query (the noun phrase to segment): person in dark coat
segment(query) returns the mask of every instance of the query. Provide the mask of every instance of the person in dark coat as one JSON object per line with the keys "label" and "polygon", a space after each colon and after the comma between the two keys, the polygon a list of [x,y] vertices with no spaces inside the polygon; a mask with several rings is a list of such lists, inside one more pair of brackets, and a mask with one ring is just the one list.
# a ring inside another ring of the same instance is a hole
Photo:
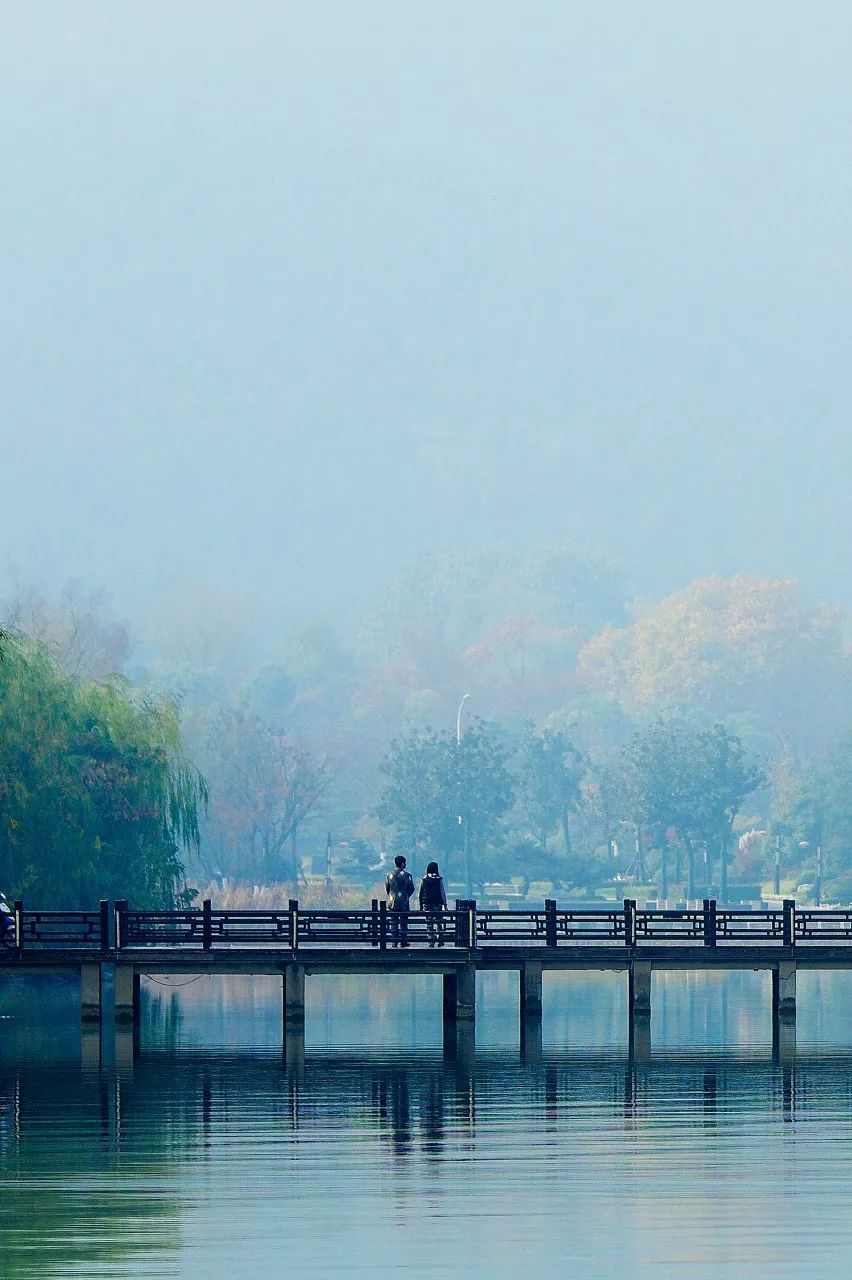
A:
{"label": "person in dark coat", "polygon": [[7,949],[14,949],[16,941],[16,931],[15,920],[4,893],[0,892],[0,943]]}
{"label": "person in dark coat", "polygon": [[395,869],[386,875],[386,890],[390,920],[390,930],[393,947],[408,947],[408,925],[409,901],[415,890],[413,878],[406,869],[406,858],[400,854],[394,859]]}
{"label": "person in dark coat", "polygon": [[426,913],[427,935],[430,947],[444,947],[443,935],[444,931],[443,912],[447,910],[447,899],[443,879],[440,874],[438,864],[433,861],[428,864],[425,874],[420,883],[418,897],[420,910]]}

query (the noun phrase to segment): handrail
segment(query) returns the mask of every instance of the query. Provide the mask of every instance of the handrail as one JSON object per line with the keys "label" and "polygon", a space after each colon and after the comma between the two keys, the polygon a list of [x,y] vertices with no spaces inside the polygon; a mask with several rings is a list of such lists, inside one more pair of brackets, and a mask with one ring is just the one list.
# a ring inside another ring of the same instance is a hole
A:
{"label": "handrail", "polygon": [[108,952],[142,948],[187,948],[207,951],[238,947],[273,947],[290,952],[304,948],[349,946],[387,950],[399,946],[450,946],[466,950],[504,946],[525,946],[550,949],[568,946],[609,945],[631,949],[674,945],[720,949],[751,944],[788,950],[805,945],[852,944],[852,908],[797,908],[794,900],[785,899],[781,909],[751,910],[740,907],[719,907],[715,900],[705,899],[700,908],[642,910],[629,898],[621,906],[561,909],[549,898],[542,909],[482,910],[474,900],[458,899],[454,909],[440,913],[416,911],[401,916],[375,900],[367,910],[303,909],[295,899],[282,910],[214,909],[209,899],[199,907],[170,910],[134,910],[123,899],[115,902],[113,911],[104,899],[97,911],[47,911],[26,909],[22,901],[15,902],[16,952],[76,950]]}

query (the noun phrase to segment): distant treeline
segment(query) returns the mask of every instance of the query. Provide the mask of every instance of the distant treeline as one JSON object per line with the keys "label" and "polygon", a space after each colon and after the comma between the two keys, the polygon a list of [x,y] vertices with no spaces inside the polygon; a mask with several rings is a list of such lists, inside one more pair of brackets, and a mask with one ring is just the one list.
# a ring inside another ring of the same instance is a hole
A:
{"label": "distant treeline", "polygon": [[[786,887],[806,883],[831,900],[852,900],[852,669],[846,619],[839,609],[804,606],[794,582],[746,577],[702,579],[655,605],[633,602],[617,569],[601,558],[568,545],[525,554],[498,549],[471,556],[441,556],[413,568],[355,623],[318,622],[281,635],[254,635],[245,604],[199,586],[172,593],[138,636],[108,618],[98,600],[69,596],[56,607],[30,593],[4,611],[17,632],[0,670],[3,694],[1,875],[12,889],[79,899],[98,881],[97,892],[110,892],[122,867],[121,892],[151,902],[180,893],[182,858],[198,883],[223,874],[254,883],[299,882],[309,859],[332,845],[335,866],[370,884],[382,850],[442,857],[457,880],[545,880],[568,888],[593,886],[628,872],[661,887],[695,889],[771,879],[777,852]],[[27,700],[56,702],[65,746],[50,753],[26,711]]]}

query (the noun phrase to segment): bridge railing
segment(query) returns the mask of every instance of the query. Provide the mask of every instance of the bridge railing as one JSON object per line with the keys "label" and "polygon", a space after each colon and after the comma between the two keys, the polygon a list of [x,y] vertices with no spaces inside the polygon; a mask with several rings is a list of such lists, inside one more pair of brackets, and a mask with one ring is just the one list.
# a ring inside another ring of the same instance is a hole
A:
{"label": "bridge railing", "polygon": [[701,910],[673,910],[655,909],[635,912],[635,939],[637,944],[650,944],[663,941],[684,942],[697,941],[703,943],[705,936],[705,912]]}
{"label": "bridge railing", "polygon": [[746,909],[729,908],[716,910],[716,935],[719,942],[729,941],[750,943],[760,941],[766,941],[784,944],[784,914],[783,910],[750,911]]}
{"label": "bridge railing", "polygon": [[115,929],[116,949],[122,949],[143,946],[186,946],[202,948],[203,943],[203,910],[194,908],[158,911],[129,909],[126,903],[116,902]]}
{"label": "bridge railing", "polygon": [[72,950],[92,952],[144,947],[201,949],[268,946],[286,949],[338,946],[392,949],[397,944],[467,948],[515,945],[537,947],[614,944],[623,946],[690,945],[709,947],[755,944],[784,947],[852,944],[852,908],[797,908],[793,900],[785,900],[782,908],[763,911],[718,907],[713,899],[686,910],[639,909],[631,899],[621,906],[558,910],[554,900],[546,900],[544,910],[479,910],[475,901],[459,899],[454,909],[440,914],[412,911],[403,920],[375,899],[369,910],[346,911],[302,908],[292,899],[285,910],[214,910],[209,900],[198,907],[166,911],[136,910],[119,900],[113,913],[104,900],[97,911],[25,910],[22,901],[14,903],[14,939],[18,952]]}
{"label": "bridge railing", "polygon": [[852,942],[852,909],[795,908],[795,943],[810,942],[828,944],[839,942]]}
{"label": "bridge railing", "polygon": [[611,942],[624,945],[632,938],[632,924],[633,914],[629,908],[621,909],[567,910],[554,912],[553,945],[558,945],[560,940],[572,944],[588,942],[592,943]]}
{"label": "bridge railing", "polygon": [[19,901],[14,904],[14,941],[19,952],[53,950],[107,951],[110,943],[108,905],[104,900],[97,911],[82,911],[25,910],[23,902]]}

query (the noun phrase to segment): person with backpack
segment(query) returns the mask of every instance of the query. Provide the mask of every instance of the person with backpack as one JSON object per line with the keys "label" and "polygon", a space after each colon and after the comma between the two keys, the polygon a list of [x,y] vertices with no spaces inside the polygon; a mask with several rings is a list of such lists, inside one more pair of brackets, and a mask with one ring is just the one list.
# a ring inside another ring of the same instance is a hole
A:
{"label": "person with backpack", "polygon": [[426,912],[426,924],[429,948],[443,947],[444,922],[441,915],[448,909],[446,893],[443,880],[437,863],[433,861],[427,865],[426,872],[420,883],[418,897],[420,911]]}
{"label": "person with backpack", "polygon": [[7,949],[14,949],[16,944],[16,935],[15,920],[4,893],[0,892],[0,944]]}
{"label": "person with backpack", "polygon": [[395,867],[386,877],[386,890],[390,922],[391,944],[395,949],[398,945],[404,949],[409,946],[408,935],[409,901],[415,890],[413,878],[406,869],[406,858],[400,854],[394,860]]}

